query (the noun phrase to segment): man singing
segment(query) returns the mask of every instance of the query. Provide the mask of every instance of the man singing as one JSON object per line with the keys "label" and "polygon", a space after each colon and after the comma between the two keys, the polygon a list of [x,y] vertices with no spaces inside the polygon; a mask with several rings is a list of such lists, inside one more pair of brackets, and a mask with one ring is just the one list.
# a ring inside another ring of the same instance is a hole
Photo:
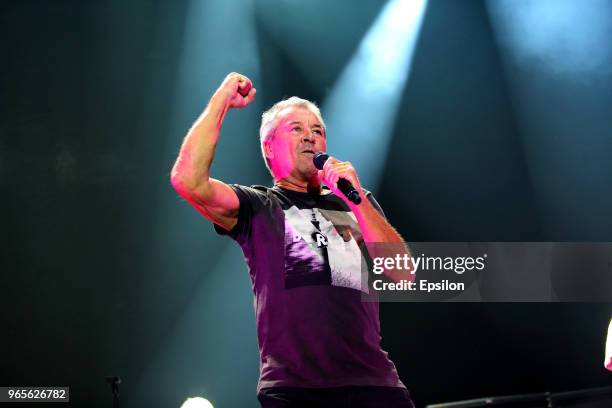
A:
{"label": "man singing", "polygon": [[[249,268],[255,299],[254,303],[260,356],[260,377],[257,390],[262,407],[413,407],[408,391],[400,380],[394,365],[380,346],[380,327],[377,302],[363,302],[361,295],[368,292],[367,284],[362,286],[361,265],[367,253],[365,243],[388,243],[406,247],[401,237],[387,221],[371,193],[362,189],[352,164],[330,157],[320,171],[313,164],[314,153],[326,150],[326,129],[318,108],[309,101],[294,97],[279,102],[263,114],[260,132],[262,156],[274,179],[274,187],[230,185],[209,176],[210,168],[222,123],[229,109],[245,107],[254,100],[256,91],[248,77],[232,72],[227,76],[185,138],[170,178],[175,190],[214,225],[218,233],[228,235],[241,246]],[[363,199],[357,206],[336,188],[340,178],[350,181]]]}

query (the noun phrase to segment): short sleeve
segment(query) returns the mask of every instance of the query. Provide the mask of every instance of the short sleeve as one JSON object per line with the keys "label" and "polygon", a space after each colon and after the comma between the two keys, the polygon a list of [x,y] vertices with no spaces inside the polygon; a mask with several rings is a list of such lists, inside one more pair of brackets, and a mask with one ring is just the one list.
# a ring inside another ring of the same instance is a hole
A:
{"label": "short sleeve", "polygon": [[226,235],[234,239],[239,242],[245,239],[250,233],[251,222],[254,215],[261,211],[267,201],[267,197],[266,193],[256,188],[244,186],[236,184],[230,184],[230,186],[235,192],[239,200],[239,207],[238,220],[235,226],[229,231],[214,223],[214,230],[220,235]]}

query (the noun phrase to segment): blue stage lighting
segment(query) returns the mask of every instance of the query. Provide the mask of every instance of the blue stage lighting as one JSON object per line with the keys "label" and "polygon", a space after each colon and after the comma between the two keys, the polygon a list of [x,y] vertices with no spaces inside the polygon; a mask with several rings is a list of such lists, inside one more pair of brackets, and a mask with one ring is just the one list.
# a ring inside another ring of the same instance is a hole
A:
{"label": "blue stage lighting", "polygon": [[[339,159],[351,161],[357,170],[363,186],[375,192],[383,169],[384,160],[389,146],[395,118],[397,114],[403,91],[410,72],[411,63],[426,6],[428,0],[392,0],[387,3],[366,34],[354,55],[342,73],[322,107],[327,119],[328,147],[331,154],[339,154]],[[376,156],[376,160],[371,159],[372,154]]]}

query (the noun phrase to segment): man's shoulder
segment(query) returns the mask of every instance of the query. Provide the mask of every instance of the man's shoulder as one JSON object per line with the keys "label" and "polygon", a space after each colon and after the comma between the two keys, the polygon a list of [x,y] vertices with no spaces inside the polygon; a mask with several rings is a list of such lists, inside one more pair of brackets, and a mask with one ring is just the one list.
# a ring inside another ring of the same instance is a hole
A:
{"label": "man's shoulder", "polygon": [[234,183],[233,183],[229,185],[235,189],[237,189],[247,191],[255,193],[262,193],[267,194],[272,188],[267,186],[261,185],[250,185],[250,186]]}
{"label": "man's shoulder", "polygon": [[251,185],[250,187],[255,190],[265,193],[266,193],[271,190],[271,187],[266,186],[262,185]]}
{"label": "man's shoulder", "polygon": [[230,187],[235,191],[239,198],[241,204],[248,202],[252,204],[259,203],[265,204],[270,202],[270,197],[273,190],[272,188],[262,185],[254,185],[230,184]]}

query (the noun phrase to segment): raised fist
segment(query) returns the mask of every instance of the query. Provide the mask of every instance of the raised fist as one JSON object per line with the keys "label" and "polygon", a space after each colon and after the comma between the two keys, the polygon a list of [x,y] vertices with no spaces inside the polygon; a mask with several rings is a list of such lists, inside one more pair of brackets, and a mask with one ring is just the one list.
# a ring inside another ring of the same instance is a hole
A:
{"label": "raised fist", "polygon": [[224,80],[216,92],[216,95],[220,95],[229,105],[230,108],[236,108],[240,109],[248,105],[254,100],[256,91],[250,79],[244,75],[233,72],[226,76]]}

